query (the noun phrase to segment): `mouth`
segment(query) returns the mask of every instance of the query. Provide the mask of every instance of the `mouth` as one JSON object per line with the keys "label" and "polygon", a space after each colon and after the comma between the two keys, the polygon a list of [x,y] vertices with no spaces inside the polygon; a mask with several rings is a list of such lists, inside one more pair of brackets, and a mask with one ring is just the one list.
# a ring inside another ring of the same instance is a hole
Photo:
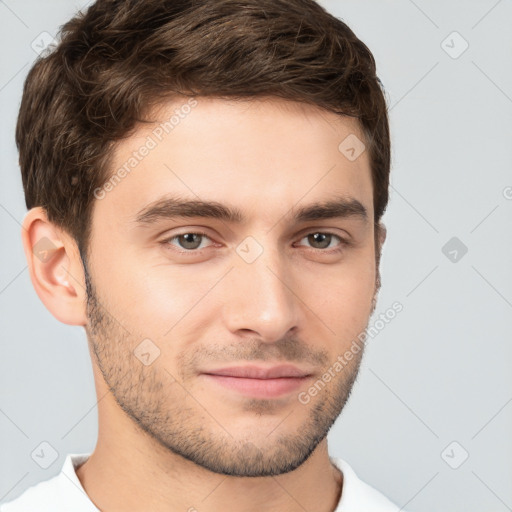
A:
{"label": "mouth", "polygon": [[253,366],[242,366],[209,370],[201,374],[214,384],[251,397],[260,398],[274,398],[291,393],[299,388],[312,377],[312,373],[308,371],[300,369],[292,365],[281,365],[267,368]]}

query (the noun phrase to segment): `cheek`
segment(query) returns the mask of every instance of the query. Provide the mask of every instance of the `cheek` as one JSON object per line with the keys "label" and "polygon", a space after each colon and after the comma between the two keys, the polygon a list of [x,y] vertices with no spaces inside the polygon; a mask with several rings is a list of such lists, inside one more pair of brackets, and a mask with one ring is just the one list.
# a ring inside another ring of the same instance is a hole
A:
{"label": "cheek", "polygon": [[367,255],[360,254],[353,262],[347,262],[336,268],[329,269],[322,273],[301,278],[305,290],[310,290],[307,295],[312,303],[306,302],[318,315],[327,326],[335,333],[337,338],[356,336],[365,329],[368,322],[375,290],[376,269],[374,259]]}
{"label": "cheek", "polygon": [[124,280],[121,274],[118,285],[117,303],[121,305],[123,314],[129,324],[135,327],[144,335],[158,339],[174,339],[173,343],[180,343],[180,337],[195,326],[203,326],[211,320],[208,316],[209,311],[214,314],[209,298],[213,297],[212,288],[225,272],[198,268],[173,266],[169,264],[152,265],[135,267],[129,278]]}

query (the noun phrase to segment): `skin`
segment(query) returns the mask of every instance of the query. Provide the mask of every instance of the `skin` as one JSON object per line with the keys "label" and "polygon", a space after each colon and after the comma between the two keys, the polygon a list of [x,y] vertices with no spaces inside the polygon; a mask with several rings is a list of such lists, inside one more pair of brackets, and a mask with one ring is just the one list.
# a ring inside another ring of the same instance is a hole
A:
{"label": "skin", "polygon": [[[342,476],[329,460],[326,435],[347,401],[359,368],[362,350],[306,405],[296,397],[317,381],[367,326],[378,289],[377,255],[386,236],[383,224],[375,247],[371,171],[367,151],[351,162],[337,148],[350,133],[363,138],[357,121],[311,106],[268,97],[241,102],[199,97],[197,105],[146,157],[103,198],[95,200],[90,243],[85,270],[74,239],[49,221],[41,207],[28,211],[23,223],[23,241],[34,289],[51,313],[63,323],[84,326],[88,338],[98,400],[99,429],[96,450],[76,472],[90,498],[101,511],[159,511],[182,510],[208,512],[227,510],[235,503],[238,511],[334,511],[342,490]],[[248,364],[267,367],[289,362],[313,374],[299,389],[276,398],[253,398],[213,384],[201,373],[209,369]],[[174,218],[143,225],[135,223],[136,213],[165,194],[222,203],[240,209],[247,220],[239,224],[208,218]],[[335,194],[357,199],[367,209],[368,223],[357,217],[316,220],[294,225],[290,214],[299,207],[331,199]],[[159,123],[142,126],[115,147],[113,169],[119,168],[145,141]],[[263,252],[250,264],[235,251],[248,236],[255,238]],[[43,236],[51,240],[55,249],[43,262],[31,250]],[[151,340],[148,351],[159,356],[146,366],[133,353],[144,339]],[[166,121],[181,102],[169,102],[153,113],[155,121]],[[344,247],[335,235],[322,243],[307,235],[328,232],[351,241]],[[205,232],[190,253],[191,242],[177,234]]]}

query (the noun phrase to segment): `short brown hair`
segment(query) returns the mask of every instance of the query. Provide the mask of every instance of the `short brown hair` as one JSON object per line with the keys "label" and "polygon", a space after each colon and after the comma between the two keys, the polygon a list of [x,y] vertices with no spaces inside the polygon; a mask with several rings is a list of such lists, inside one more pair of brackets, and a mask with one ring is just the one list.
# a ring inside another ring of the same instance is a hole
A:
{"label": "short brown hair", "polygon": [[50,220],[73,236],[84,255],[88,246],[94,190],[109,178],[113,144],[131,134],[138,122],[144,121],[151,108],[179,95],[242,98],[270,96],[317,105],[332,112],[357,117],[363,131],[371,165],[376,226],[387,206],[390,164],[390,144],[387,107],[372,53],[347,25],[312,0],[98,0],[84,13],[80,12],[60,28],[58,46],[43,56],[39,57],[26,78],[16,131],[16,139],[27,208],[43,206]]}

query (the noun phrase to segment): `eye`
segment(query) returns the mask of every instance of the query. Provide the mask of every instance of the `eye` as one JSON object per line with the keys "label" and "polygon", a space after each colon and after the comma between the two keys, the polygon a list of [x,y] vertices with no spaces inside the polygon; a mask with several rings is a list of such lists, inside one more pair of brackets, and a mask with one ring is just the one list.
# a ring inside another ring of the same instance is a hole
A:
{"label": "eye", "polygon": [[202,232],[186,232],[184,233],[175,235],[161,242],[165,244],[175,245],[171,243],[175,240],[178,242],[179,246],[178,248],[185,249],[181,252],[192,252],[204,248],[200,246],[204,238],[209,238],[207,234]]}
{"label": "eye", "polygon": [[[211,240],[209,236],[203,232],[186,232],[174,235],[162,241],[163,245],[173,245],[180,253],[192,253],[197,252],[207,247],[202,242],[206,239]],[[350,245],[348,241],[333,233],[327,232],[312,232],[303,237],[301,241],[306,239],[312,245],[312,249],[327,252],[340,252],[345,246]],[[336,238],[339,242],[337,245],[333,243]]]}
{"label": "eye", "polygon": [[[328,249],[332,249],[334,252],[342,250],[343,246],[348,245],[348,243],[346,240],[335,234],[327,232],[314,232],[305,236],[301,240],[307,239],[309,243],[313,245],[313,249],[323,250]],[[340,243],[332,248],[331,243],[334,239],[338,239]],[[331,252],[330,250],[325,252]]]}

